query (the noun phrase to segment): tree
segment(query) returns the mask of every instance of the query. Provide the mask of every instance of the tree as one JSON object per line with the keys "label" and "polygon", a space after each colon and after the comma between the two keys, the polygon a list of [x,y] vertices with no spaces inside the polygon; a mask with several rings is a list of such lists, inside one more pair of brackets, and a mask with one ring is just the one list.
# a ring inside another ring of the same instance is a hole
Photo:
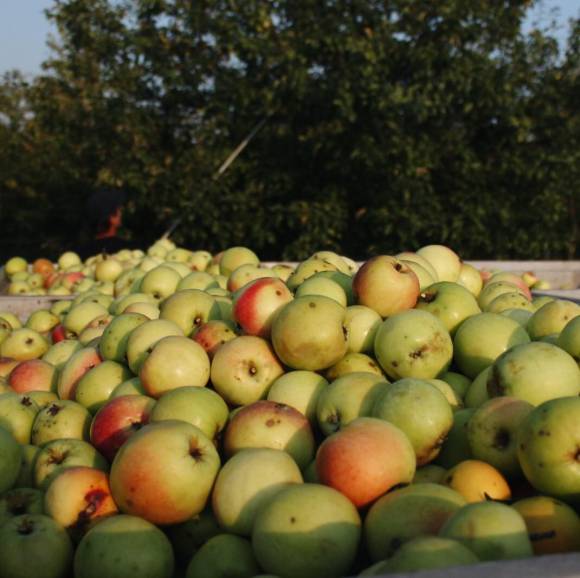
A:
{"label": "tree", "polygon": [[[34,143],[25,155],[31,188],[60,216],[50,233],[53,243],[73,242],[84,193],[104,184],[117,183],[131,192],[128,231],[148,242],[158,236],[177,218],[182,218],[174,239],[188,246],[216,251],[233,244],[249,245],[264,258],[300,259],[323,247],[361,258],[437,242],[450,244],[466,258],[524,258],[571,257],[578,252],[578,111],[574,101],[578,86],[578,21],[563,59],[548,32],[523,36],[520,26],[531,3],[523,0],[498,3],[414,0],[332,0],[297,2],[286,0],[120,0],[56,0],[49,14],[59,33],[43,75],[19,89],[27,95],[27,125],[12,125],[2,142]],[[257,125],[262,129],[226,172],[217,177],[217,168]],[[14,190],[24,190],[24,180],[15,172]]]}

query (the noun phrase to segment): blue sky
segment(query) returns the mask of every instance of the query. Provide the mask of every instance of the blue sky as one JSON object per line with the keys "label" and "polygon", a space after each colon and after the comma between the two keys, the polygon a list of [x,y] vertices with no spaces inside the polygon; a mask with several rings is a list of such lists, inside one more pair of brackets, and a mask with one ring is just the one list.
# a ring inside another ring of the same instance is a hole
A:
{"label": "blue sky", "polygon": [[[51,29],[42,11],[52,5],[52,0],[0,0],[0,75],[11,69],[16,68],[27,74],[35,74],[39,72],[41,63],[47,57],[49,52],[45,42]],[[566,35],[566,23],[568,18],[580,15],[580,0],[542,0],[531,13],[530,21],[539,18],[545,21],[552,8],[558,8],[560,12],[558,20],[560,28],[558,37],[562,42]]]}

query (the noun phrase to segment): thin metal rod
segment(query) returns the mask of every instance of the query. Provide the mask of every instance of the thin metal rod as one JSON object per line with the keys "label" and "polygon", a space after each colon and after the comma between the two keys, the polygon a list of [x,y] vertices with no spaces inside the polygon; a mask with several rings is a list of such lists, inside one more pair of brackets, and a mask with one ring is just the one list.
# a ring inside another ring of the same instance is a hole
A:
{"label": "thin metal rod", "polygon": [[222,175],[241,153],[266,123],[269,117],[265,117],[260,120],[246,137],[233,151],[219,168],[215,174],[214,177],[216,180]]}

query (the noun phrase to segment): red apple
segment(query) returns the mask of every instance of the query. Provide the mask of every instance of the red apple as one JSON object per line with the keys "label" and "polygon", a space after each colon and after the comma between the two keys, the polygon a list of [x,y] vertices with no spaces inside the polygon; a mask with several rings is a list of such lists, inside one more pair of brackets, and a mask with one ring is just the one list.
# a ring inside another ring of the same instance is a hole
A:
{"label": "red apple", "polygon": [[11,372],[8,377],[8,383],[16,393],[25,393],[31,391],[56,391],[56,370],[53,365],[40,359],[21,361]]}
{"label": "red apple", "polygon": [[90,437],[91,442],[95,448],[111,462],[118,450],[130,436],[149,422],[149,418],[155,402],[152,398],[142,395],[127,395],[112,399],[108,402],[96,413],[91,424]]}
{"label": "red apple", "polygon": [[235,320],[246,334],[269,338],[272,322],[275,314],[281,306],[293,299],[292,294],[286,285],[281,279],[274,277],[264,277],[253,281],[243,286],[233,297],[233,316]]}
{"label": "red apple", "polygon": [[385,421],[374,418],[363,417],[355,420],[338,432],[328,437],[319,447],[316,458],[316,470],[321,483],[331,486],[345,495],[356,507],[362,507],[372,502],[397,484],[412,482],[416,467],[415,452],[408,438],[399,428]]}
{"label": "red apple", "polygon": [[152,523],[160,525],[184,522],[204,510],[220,466],[220,459],[213,443],[196,427],[188,423],[176,420],[169,420],[147,425],[130,437],[117,453],[111,467],[110,482],[113,497],[122,512],[141,517]]}

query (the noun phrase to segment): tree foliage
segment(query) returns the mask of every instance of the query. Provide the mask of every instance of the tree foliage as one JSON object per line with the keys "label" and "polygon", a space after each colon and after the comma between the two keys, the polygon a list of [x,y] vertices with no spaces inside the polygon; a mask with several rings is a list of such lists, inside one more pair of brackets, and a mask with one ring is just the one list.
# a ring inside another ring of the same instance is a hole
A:
{"label": "tree foliage", "polygon": [[[580,123],[579,119],[580,21],[572,22],[566,52],[560,55],[557,43],[547,30],[522,34],[522,22],[531,5],[530,1],[444,0],[301,0],[55,0],[48,14],[58,32],[42,74],[28,82],[16,73],[5,76],[0,86],[0,228],[4,247],[29,242],[34,253],[57,253],[81,239],[85,194],[103,185],[123,186],[130,194],[126,233],[147,243],[161,234],[176,218],[182,218],[173,238],[188,246],[216,251],[235,244],[249,245],[264,258],[298,259],[324,247],[358,258],[415,248],[434,241],[451,245],[465,258],[572,258],[578,256],[578,204],[580,200]],[[262,128],[227,171],[218,176],[219,166],[258,124]]]}

